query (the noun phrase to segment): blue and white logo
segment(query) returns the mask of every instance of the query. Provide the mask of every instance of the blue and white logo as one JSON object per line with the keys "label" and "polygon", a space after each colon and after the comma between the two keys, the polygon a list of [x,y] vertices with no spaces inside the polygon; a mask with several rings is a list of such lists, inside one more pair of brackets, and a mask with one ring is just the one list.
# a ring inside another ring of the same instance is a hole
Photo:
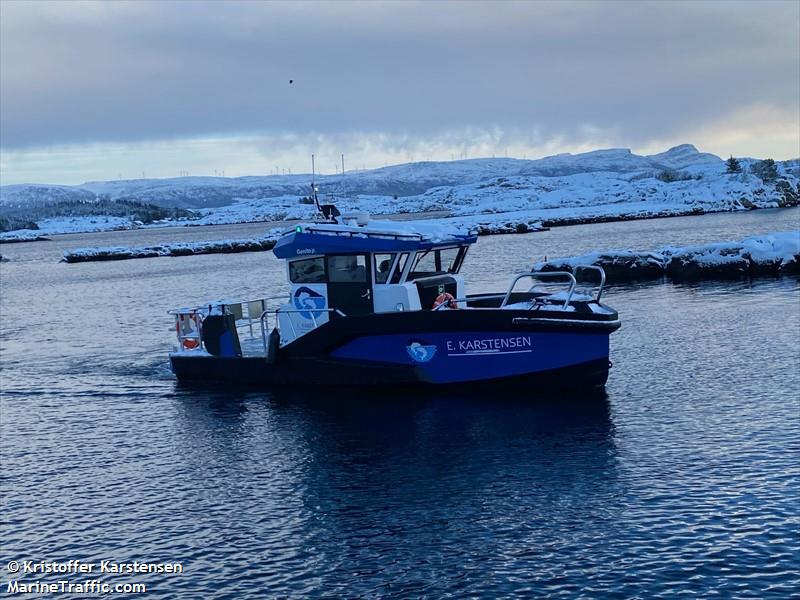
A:
{"label": "blue and white logo", "polygon": [[412,360],[418,363],[425,363],[430,361],[435,356],[437,348],[435,345],[423,345],[417,342],[414,342],[406,347],[408,353]]}
{"label": "blue and white logo", "polygon": [[326,298],[322,295],[307,287],[300,287],[295,292],[293,296],[293,305],[301,312],[297,313],[304,318],[309,320],[318,318],[324,314],[324,310],[326,306]]}

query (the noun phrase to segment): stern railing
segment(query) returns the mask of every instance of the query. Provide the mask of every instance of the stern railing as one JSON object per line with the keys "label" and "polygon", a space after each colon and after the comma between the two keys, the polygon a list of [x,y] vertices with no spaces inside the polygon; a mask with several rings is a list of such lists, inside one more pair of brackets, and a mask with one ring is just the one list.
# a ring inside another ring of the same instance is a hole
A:
{"label": "stern railing", "polygon": [[[208,316],[214,314],[225,315],[234,314],[237,334],[240,339],[249,332],[249,339],[258,339],[254,327],[258,327],[265,356],[268,352],[268,343],[270,314],[274,315],[274,326],[280,328],[279,314],[294,313],[310,313],[314,329],[320,325],[319,319],[320,313],[335,313],[342,317],[347,315],[339,309],[332,308],[306,309],[287,308],[280,306],[275,306],[275,302],[285,303],[289,300],[288,294],[247,300],[224,300],[191,307],[176,308],[168,311],[175,319],[179,350],[202,350],[202,322]],[[292,331],[292,339],[299,337],[293,319],[289,317],[288,321]],[[191,326],[186,325],[188,318],[191,322]]]}
{"label": "stern railing", "polygon": [[202,350],[202,322],[208,316],[214,314],[226,315],[230,314],[234,315],[238,335],[241,330],[248,333],[250,338],[256,339],[255,326],[262,325],[262,337],[266,345],[266,337],[264,336],[262,318],[264,313],[278,310],[274,308],[268,308],[270,302],[280,301],[284,302],[288,300],[288,295],[274,296],[242,300],[223,300],[205,303],[201,305],[172,309],[167,312],[175,317],[175,326],[180,350]]}

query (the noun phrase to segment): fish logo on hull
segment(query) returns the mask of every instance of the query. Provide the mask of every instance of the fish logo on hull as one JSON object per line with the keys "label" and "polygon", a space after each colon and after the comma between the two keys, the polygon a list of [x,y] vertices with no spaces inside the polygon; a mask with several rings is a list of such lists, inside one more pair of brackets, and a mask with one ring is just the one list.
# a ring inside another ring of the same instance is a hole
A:
{"label": "fish logo on hull", "polygon": [[421,363],[425,363],[430,361],[435,356],[437,348],[435,345],[424,345],[417,342],[414,342],[407,346],[406,349],[409,355],[414,362]]}
{"label": "fish logo on hull", "polygon": [[306,319],[318,318],[324,314],[323,310],[326,306],[326,298],[317,292],[307,287],[300,287],[295,292],[293,296],[293,303],[295,308],[299,310],[299,315]]}

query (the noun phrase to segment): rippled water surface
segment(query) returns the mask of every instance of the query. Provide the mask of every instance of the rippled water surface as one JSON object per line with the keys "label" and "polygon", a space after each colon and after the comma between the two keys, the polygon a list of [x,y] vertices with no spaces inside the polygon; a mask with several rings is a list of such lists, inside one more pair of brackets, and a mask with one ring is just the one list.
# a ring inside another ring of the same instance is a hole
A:
{"label": "rippled water surface", "polygon": [[[281,268],[269,252],[66,265],[55,262],[63,248],[92,245],[153,243],[164,231],[60,237],[53,241],[2,247],[11,262],[2,264],[2,341],[0,582],[5,593],[8,559],[182,561],[188,572],[178,576],[139,575],[128,580],[147,583],[150,597],[473,597],[790,597],[800,588],[800,356],[800,287],[795,279],[687,285],[652,284],[610,287],[605,299],[620,312],[624,327],[612,336],[612,371],[605,395],[541,395],[534,389],[496,394],[301,391],[203,391],[176,385],[165,361],[173,340],[167,308],[201,299],[261,295],[283,285]],[[797,211],[751,213],[561,228],[546,233],[481,239],[470,255],[468,273],[477,292],[503,287],[510,272],[540,258],[614,247],[702,243],[797,227]],[[226,228],[224,235],[202,234],[206,239],[254,235],[246,228]]]}

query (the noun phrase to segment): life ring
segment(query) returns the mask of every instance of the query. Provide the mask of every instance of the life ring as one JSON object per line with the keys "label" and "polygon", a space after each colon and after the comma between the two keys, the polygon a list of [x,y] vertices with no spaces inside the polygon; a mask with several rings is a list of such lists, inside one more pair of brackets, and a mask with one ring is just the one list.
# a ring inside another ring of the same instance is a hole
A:
{"label": "life ring", "polygon": [[433,310],[437,310],[440,306],[445,305],[449,309],[458,309],[458,306],[453,295],[449,293],[445,292],[438,295],[435,300],[432,307]]}
{"label": "life ring", "polygon": [[[176,332],[183,349],[191,350],[200,347],[200,323],[196,312],[188,315],[180,314],[176,320]],[[182,328],[190,335],[197,335],[197,337],[184,337],[186,334],[182,332]],[[184,326],[184,318],[189,322]]]}

